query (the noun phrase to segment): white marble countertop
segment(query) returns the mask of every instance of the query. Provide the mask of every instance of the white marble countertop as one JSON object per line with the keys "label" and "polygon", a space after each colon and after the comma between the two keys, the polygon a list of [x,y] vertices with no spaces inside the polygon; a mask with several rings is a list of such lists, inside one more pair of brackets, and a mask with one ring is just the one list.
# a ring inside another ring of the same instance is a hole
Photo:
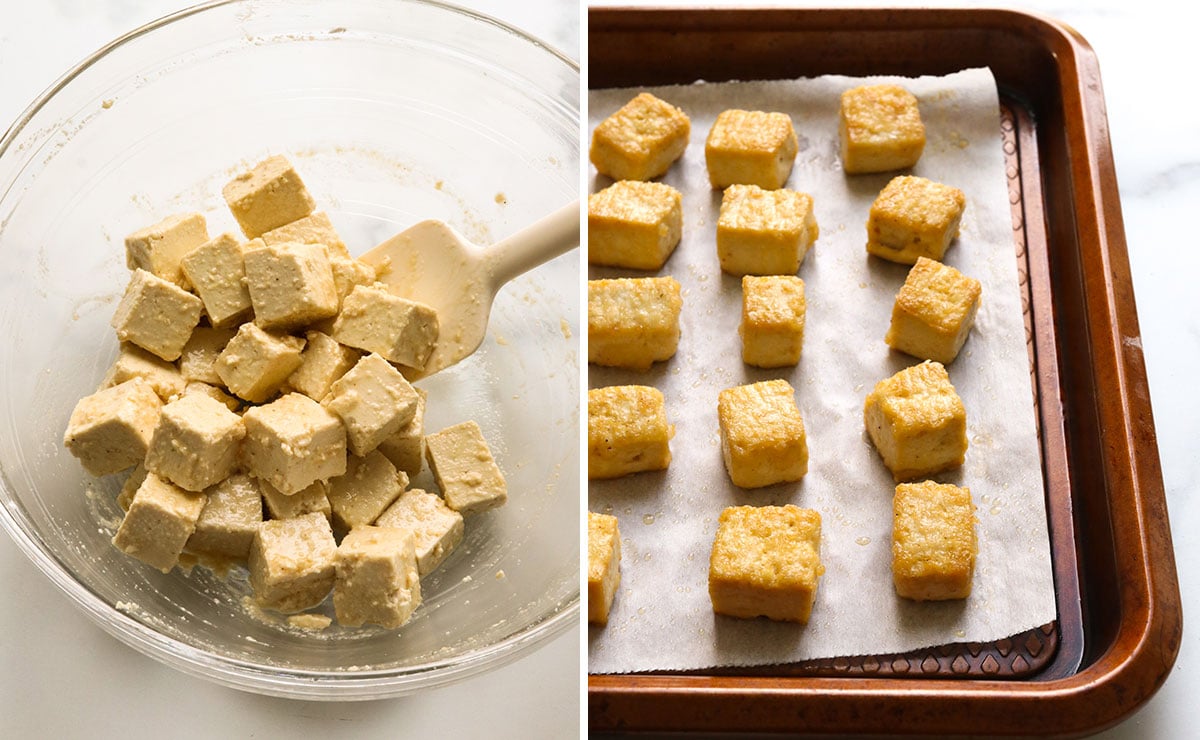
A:
{"label": "white marble countertop", "polygon": [[[397,699],[354,703],[318,703],[269,698],[231,690],[175,671],[118,642],[87,619],[24,556],[6,535],[0,537],[0,667],[0,737],[42,738],[125,737],[134,738],[365,737],[560,738],[577,736],[580,727],[579,658],[581,635],[576,626],[520,660],[458,684]],[[188,0],[64,0],[28,2],[0,1],[0,130],[4,129],[55,79],[108,41],[147,22],[194,4]],[[579,7],[573,0],[455,0],[459,3],[519,27],[579,59]]]}

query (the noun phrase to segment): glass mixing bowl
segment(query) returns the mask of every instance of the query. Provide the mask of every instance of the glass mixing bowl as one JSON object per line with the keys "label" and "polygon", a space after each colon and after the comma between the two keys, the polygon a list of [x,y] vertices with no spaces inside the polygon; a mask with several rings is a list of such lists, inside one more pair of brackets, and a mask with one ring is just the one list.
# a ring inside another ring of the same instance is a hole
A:
{"label": "glass mixing bowl", "polygon": [[[468,361],[419,383],[430,393],[426,426],[431,431],[472,417],[479,422],[506,476],[511,499],[505,507],[468,518],[465,541],[422,585],[424,604],[401,630],[331,628],[308,633],[250,607],[244,571],[222,580],[202,568],[165,575],[119,552],[109,543],[121,516],[114,499],[124,476],[92,479],[62,446],[63,431],[76,400],[94,391],[117,354],[117,340],[108,323],[127,280],[123,236],[174,212],[200,210],[208,216],[210,234],[237,229],[219,194],[231,175],[274,153],[287,154],[355,254],[425,217],[445,220],[477,243],[500,239],[578,196],[579,73],[576,64],[519,31],[466,11],[429,2],[390,0],[245,0],[211,4],[157,21],[112,43],[68,74],[29,108],[0,141],[0,368],[0,522],[37,567],[104,629],[137,649],[178,669],[234,687],[275,695],[323,699],[362,699],[396,695],[453,681],[512,660],[578,620],[579,522],[578,391],[579,256],[571,252],[514,281],[498,296],[485,345]],[[432,486],[427,470],[412,485]]]}

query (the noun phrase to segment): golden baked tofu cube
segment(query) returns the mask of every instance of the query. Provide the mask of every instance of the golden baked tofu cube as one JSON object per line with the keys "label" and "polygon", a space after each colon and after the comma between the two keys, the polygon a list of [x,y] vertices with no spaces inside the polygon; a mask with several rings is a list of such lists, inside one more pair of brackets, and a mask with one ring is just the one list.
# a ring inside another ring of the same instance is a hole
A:
{"label": "golden baked tofu cube", "polygon": [[667,422],[663,393],[649,386],[627,385],[591,389],[588,393],[588,479],[614,478],[637,472],[666,469],[671,461],[669,441],[674,436],[674,427]]}
{"label": "golden baked tofu cube", "polygon": [[785,367],[797,364],[801,356],[804,332],[806,308],[804,284],[800,278],[791,275],[758,277],[748,275],[742,278],[742,316],[738,331],[742,341],[742,359],[747,364],[765,368]]}
{"label": "golden baked tofu cube", "polygon": [[878,383],[865,400],[864,419],[867,433],[897,482],[931,475],[961,466],[968,446],[965,408],[941,363],[927,361],[921,364],[907,368]]}
{"label": "golden baked tofu cube", "polygon": [[783,187],[791,172],[798,149],[798,141],[789,116],[783,113],[730,109],[719,114],[707,137],[705,151],[708,174],[712,187],[723,188],[735,184],[753,184],[765,189],[772,190]]}
{"label": "golden baked tofu cube", "polygon": [[662,266],[680,241],[682,229],[682,194],[671,186],[654,182],[620,181],[588,197],[588,260],[591,264],[657,271]]}
{"label": "golden baked tofu cube", "polygon": [[251,239],[310,215],[314,209],[315,203],[298,174],[284,156],[275,155],[255,165],[250,171],[240,174],[223,187],[222,195],[245,235]]}
{"label": "golden baked tofu cube", "polygon": [[666,173],[672,163],[682,155],[686,148],[690,134],[690,120],[683,111],[644,91],[599,124],[593,133],[589,157],[599,172],[616,180],[648,180]]}
{"label": "golden baked tofu cube", "polygon": [[780,506],[747,506],[729,507],[722,511],[710,558],[709,577],[709,593],[715,613],[740,618],[766,617],[773,620],[807,623],[810,617],[820,576],[825,572],[820,557],[821,519],[818,512],[790,505]]}
{"label": "golden baked tofu cube", "polygon": [[866,252],[890,261],[912,265],[921,256],[940,261],[949,245],[957,235],[966,201],[964,193],[959,189],[916,176],[899,176],[891,180],[880,193],[871,207],[867,224],[868,238]]}
{"label": "golden baked tofu cube", "polygon": [[723,271],[733,275],[780,275],[795,274],[807,253],[818,237],[819,229],[814,215],[812,198],[806,194],[784,189],[766,190],[754,185],[732,185],[724,191],[718,220],[716,240],[719,262]]}
{"label": "golden baked tofu cube", "polygon": [[839,119],[840,153],[844,172],[851,174],[884,172],[912,167],[918,162],[925,145],[925,130],[920,115],[917,98],[903,87],[889,84],[859,86],[843,92],[840,98]]}
{"label": "golden baked tofu cube", "polygon": [[753,488],[800,480],[808,471],[808,453],[806,436],[802,418],[795,402],[793,387],[785,380],[775,379],[722,390],[718,400],[718,416],[724,463],[734,485],[744,488]]}
{"label": "golden baked tofu cube", "polygon": [[933,360],[946,364],[953,362],[967,338],[975,319],[982,289],[979,281],[964,275],[954,268],[920,256],[909,273],[895,300],[891,322],[885,341],[890,347],[922,359]]}
{"label": "golden baked tofu cube", "polygon": [[605,625],[621,578],[620,571],[620,539],[618,521],[614,516],[595,513],[588,511],[588,622],[592,624]]}
{"label": "golden baked tofu cube", "polygon": [[598,365],[646,370],[656,361],[668,360],[675,354],[679,339],[679,318],[682,307],[681,287],[673,277],[655,278],[629,278],[588,281],[588,361]]}
{"label": "golden baked tofu cube", "polygon": [[925,482],[896,485],[893,503],[893,578],[897,595],[916,600],[939,600],[964,599],[970,595],[977,546],[974,508],[969,488]]}

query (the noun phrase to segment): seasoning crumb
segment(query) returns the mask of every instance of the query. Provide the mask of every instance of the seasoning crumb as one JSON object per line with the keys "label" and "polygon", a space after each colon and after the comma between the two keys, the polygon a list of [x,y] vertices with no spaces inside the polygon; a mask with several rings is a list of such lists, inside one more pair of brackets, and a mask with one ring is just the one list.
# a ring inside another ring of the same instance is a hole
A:
{"label": "seasoning crumb", "polygon": [[500,192],[495,195],[495,202],[498,204],[503,205],[507,204],[507,196],[502,192]]}
{"label": "seasoning crumb", "polygon": [[288,616],[287,621],[290,626],[305,630],[317,631],[321,631],[328,628],[332,622],[331,618],[324,615],[312,613],[302,613]]}
{"label": "seasoning crumb", "polygon": [[106,99],[102,101],[102,108],[107,110],[111,108],[114,103],[114,99]]}
{"label": "seasoning crumb", "polygon": [[566,319],[560,319],[560,329],[564,338],[569,340],[572,336],[572,333],[570,325]]}
{"label": "seasoning crumb", "polygon": [[506,576],[505,572],[501,569],[496,572],[495,576],[496,580],[503,580]]}

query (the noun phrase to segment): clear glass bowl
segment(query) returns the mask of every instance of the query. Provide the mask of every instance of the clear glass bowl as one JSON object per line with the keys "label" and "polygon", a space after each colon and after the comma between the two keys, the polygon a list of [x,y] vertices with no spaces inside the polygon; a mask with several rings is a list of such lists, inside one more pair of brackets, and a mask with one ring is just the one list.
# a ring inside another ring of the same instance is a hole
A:
{"label": "clear glass bowl", "polygon": [[[275,152],[289,156],[352,250],[358,253],[424,217],[443,219],[477,242],[499,239],[578,196],[579,73],[577,65],[546,46],[496,21],[435,3],[391,0],[247,0],[212,4],[165,18],[117,40],[72,71],[32,105],[0,141],[0,330],[7,348],[0,352],[0,523],[40,569],[101,627],[131,646],[174,667],[231,686],[267,694],[320,699],[361,699],[391,696],[454,681],[515,658],[575,623],[579,600],[579,500],[578,415],[579,257],[574,251],[518,279],[498,297],[484,348],[468,360],[421,383],[431,393],[426,424],[431,431],[471,417],[479,422],[509,480],[509,505],[468,519],[466,539],[440,569],[423,580],[424,604],[401,630],[331,628],[321,633],[305,632],[247,606],[244,573],[223,581],[202,568],[164,575],[116,551],[110,542],[121,515],[114,498],[123,476],[92,479],[60,444],[69,415],[78,398],[94,391],[118,351],[110,319],[127,279],[123,236],[174,211],[203,210],[213,234],[236,229],[219,192],[232,174]],[[413,485],[431,484],[426,471]]]}

